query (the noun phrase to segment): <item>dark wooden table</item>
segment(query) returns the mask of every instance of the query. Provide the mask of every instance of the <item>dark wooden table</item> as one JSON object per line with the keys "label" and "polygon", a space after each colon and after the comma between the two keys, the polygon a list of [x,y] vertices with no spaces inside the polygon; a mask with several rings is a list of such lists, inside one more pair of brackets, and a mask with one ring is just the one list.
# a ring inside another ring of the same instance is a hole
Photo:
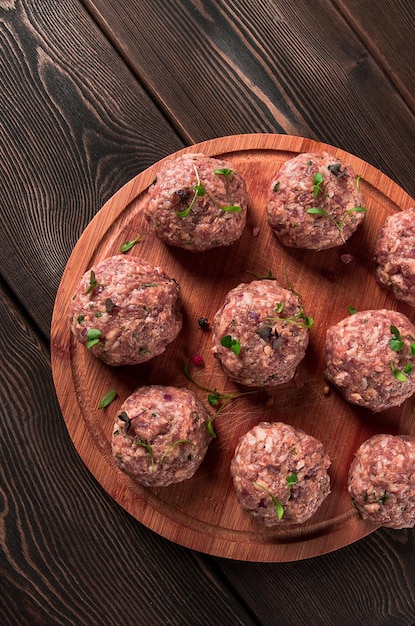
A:
{"label": "dark wooden table", "polygon": [[197,553],[163,539],[130,516],[102,489],[80,459],[67,432],[53,387],[49,351],[50,325],[55,296],[68,258],[84,228],[107,200],[127,181],[166,155],[205,139],[244,133],[277,133],[305,136],[338,146],[382,170],[411,195],[415,197],[415,14],[413,0],[301,0],[67,0],[0,0],[0,136],[1,306],[0,487],[0,624],[5,625],[54,624],[93,625],[171,624],[358,625],[412,625],[415,621],[415,531],[380,529],[352,545],[326,555],[292,563],[265,564],[230,560]]}

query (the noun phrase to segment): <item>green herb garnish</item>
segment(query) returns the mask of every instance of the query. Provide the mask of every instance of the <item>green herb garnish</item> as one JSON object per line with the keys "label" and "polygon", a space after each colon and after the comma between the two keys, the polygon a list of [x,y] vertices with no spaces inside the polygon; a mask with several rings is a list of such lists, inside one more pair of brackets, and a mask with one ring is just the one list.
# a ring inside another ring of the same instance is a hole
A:
{"label": "green herb garnish", "polygon": [[140,446],[146,449],[150,456],[151,460],[151,472],[154,472],[155,468],[155,464],[154,455],[153,451],[152,446],[145,441],[141,439],[140,439],[133,441],[134,445]]}
{"label": "green herb garnish", "polygon": [[326,211],[318,207],[312,207],[306,210],[308,214],[313,214],[323,216],[330,220],[333,224],[339,231],[341,237],[344,243],[346,243],[343,234],[343,228],[348,215],[355,212],[362,213],[367,213],[367,208],[358,206],[347,210],[344,214],[341,220],[338,222]]}
{"label": "green herb garnish", "polygon": [[[389,347],[395,352],[400,352],[404,346],[404,342],[401,336],[399,329],[395,326],[391,324],[390,330],[392,337],[389,341]],[[409,362],[405,364],[402,370],[398,369],[391,361],[391,370],[395,378],[400,382],[405,382],[407,379],[407,375],[412,373],[413,369],[413,364]],[[410,343],[410,356],[415,356],[415,343]]]}
{"label": "green herb garnish", "polygon": [[286,480],[288,486],[290,487],[298,482],[298,475],[295,473],[291,473],[293,474],[287,475]]}
{"label": "green herb garnish", "polygon": [[252,484],[263,491],[268,495],[271,497],[277,513],[278,520],[281,520],[284,514],[284,508],[283,506],[275,496],[264,486],[256,482],[253,482]]}
{"label": "green herb garnish", "polygon": [[357,313],[357,309],[351,305],[350,304],[347,308],[349,315],[352,315]]}
{"label": "green herb garnish", "polygon": [[89,294],[90,293],[98,286],[98,282],[96,278],[96,276],[93,270],[91,270],[90,274],[89,285],[86,291],[85,290],[85,295]]}
{"label": "green herb garnish", "polygon": [[402,340],[400,332],[396,326],[392,325],[390,327],[390,331],[392,335],[392,337],[389,341],[389,346],[393,351],[398,352],[404,347],[404,341]]}
{"label": "green herb garnish", "polygon": [[139,235],[139,236],[132,240],[126,242],[120,246],[120,251],[121,253],[125,253],[132,249],[137,242],[141,241],[144,237],[144,235]]}
{"label": "green herb garnish", "polygon": [[86,340],[87,338],[87,343],[86,345],[88,349],[99,343],[102,333],[99,329],[92,328],[87,331]]}
{"label": "green herb garnish", "polygon": [[283,312],[284,304],[282,303],[278,303],[277,307],[274,309],[277,314],[277,317],[267,318],[270,321],[275,322],[279,320],[294,324],[300,327],[311,329],[314,325],[314,319],[310,316],[306,316],[301,307],[297,307],[300,309],[293,316],[283,317],[278,315]]}
{"label": "green herb garnish", "polygon": [[189,440],[187,439],[179,439],[172,443],[163,453],[160,458],[160,463],[161,463],[169,452],[176,446],[182,443],[187,443],[193,446],[195,445]]}
{"label": "green herb garnish", "polygon": [[252,275],[258,280],[276,280],[276,279],[273,275],[271,270],[270,269],[266,275],[261,275],[255,274],[255,273],[248,270],[246,270],[247,272],[248,273]]}
{"label": "green herb garnish", "polygon": [[101,400],[98,405],[98,409],[102,409],[108,407],[114,400],[117,396],[117,393],[115,389],[112,389],[114,390],[110,390],[107,394],[105,394]]}
{"label": "green herb garnish", "polygon": [[207,428],[209,435],[213,438],[217,438],[213,428],[213,422],[216,418],[225,408],[229,402],[242,396],[250,395],[258,391],[254,390],[243,392],[230,393],[226,392],[219,392],[216,388],[212,389],[200,384],[191,376],[188,363],[185,363],[183,371],[187,379],[199,389],[208,393],[207,399],[210,406],[214,407],[218,407],[214,414],[207,424]]}
{"label": "green herb garnish", "polygon": [[323,175],[319,172],[318,172],[314,175],[313,180],[313,197],[316,198],[320,191],[321,186],[324,180],[324,179]]}
{"label": "green herb garnish", "polygon": [[226,178],[235,173],[234,170],[233,170],[229,168],[223,168],[219,169],[215,169],[214,172],[214,173],[218,175],[222,175],[226,177]]}
{"label": "green herb garnish", "polygon": [[396,379],[400,382],[405,382],[407,379],[406,375],[400,370],[391,362],[390,365],[392,373]]}
{"label": "green herb garnish", "polygon": [[[228,212],[238,212],[242,210],[242,207],[237,205],[221,205],[210,195],[205,187],[201,181],[197,168],[195,164],[193,164],[194,169],[196,174],[196,184],[193,188],[194,192],[193,198],[187,208],[182,211],[176,212],[176,215],[181,218],[187,217],[190,213],[196,201],[198,196],[202,197],[206,195],[214,205],[223,211]],[[228,170],[226,167],[221,170],[215,170],[215,174],[216,173],[224,175],[228,175],[233,170]]]}
{"label": "green herb garnish", "polygon": [[232,336],[230,335],[226,335],[220,339],[220,342],[222,346],[227,348],[230,349],[237,357],[240,353],[241,347],[240,341],[236,339],[232,338]]}

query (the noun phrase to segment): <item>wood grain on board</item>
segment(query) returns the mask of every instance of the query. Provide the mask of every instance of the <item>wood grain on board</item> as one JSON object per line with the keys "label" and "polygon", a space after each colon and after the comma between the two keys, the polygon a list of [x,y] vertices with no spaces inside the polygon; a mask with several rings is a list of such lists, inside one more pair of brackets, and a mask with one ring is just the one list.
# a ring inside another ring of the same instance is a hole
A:
{"label": "wood grain on board", "polygon": [[[409,107],[412,83],[413,49],[409,42],[415,19],[411,0],[388,3],[340,3],[329,0],[315,0],[311,3],[286,0],[209,0],[201,2],[179,0],[173,4],[168,0],[127,0],[120,12],[117,0],[83,0],[84,4],[139,80],[145,83],[151,96],[187,144],[215,137],[244,133],[283,133],[309,137],[340,147],[378,167],[414,196],[413,157],[415,150],[415,109]],[[139,7],[140,19],[135,18]]]}

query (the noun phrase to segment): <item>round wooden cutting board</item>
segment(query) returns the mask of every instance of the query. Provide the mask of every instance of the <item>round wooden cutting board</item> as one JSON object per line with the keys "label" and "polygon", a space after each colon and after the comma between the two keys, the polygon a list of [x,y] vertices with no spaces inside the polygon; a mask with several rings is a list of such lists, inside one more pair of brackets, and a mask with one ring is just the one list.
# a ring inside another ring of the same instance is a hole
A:
{"label": "round wooden cutting board", "polygon": [[[82,234],[69,260],[57,294],[51,329],[52,365],[55,387],[69,433],[84,463],[108,493],[135,518],[159,534],[186,547],[214,555],[243,560],[269,562],[293,561],[320,555],[350,544],[378,527],[362,520],[352,505],[346,489],[347,472],[356,449],[367,438],[377,432],[415,434],[412,399],[400,407],[377,414],[346,403],[334,389],[325,389],[323,353],[326,328],[347,316],[349,305],[359,310],[385,308],[400,310],[415,323],[415,312],[378,285],[374,275],[373,251],[377,232],[391,213],[415,206],[414,202],[399,186],[369,164],[337,148],[300,137],[258,134],[224,137],[188,147],[170,158],[189,151],[228,159],[245,178],[250,197],[247,225],[242,237],[235,245],[197,254],[167,246],[154,236],[144,218],[142,209],[148,189],[165,159],[136,176],[108,201]],[[220,391],[243,391],[227,380],[211,353],[211,335],[197,323],[201,316],[211,321],[229,289],[270,272],[283,286],[292,288],[303,297],[304,311],[314,318],[308,351],[293,381],[271,391],[267,390],[233,400],[214,422],[217,437],[212,440],[206,458],[192,480],[168,487],[152,489],[143,487],[116,468],[111,453],[111,436],[115,418],[125,397],[142,384],[167,384],[191,388],[207,406],[207,393],[187,380],[182,369],[195,353],[204,357],[205,367],[190,366],[192,376],[200,385]],[[185,315],[183,331],[162,355],[140,366],[112,368],[104,365],[72,337],[67,309],[81,275],[99,260],[119,253],[120,245],[141,235],[141,240],[128,252],[163,268],[180,285]],[[238,506],[228,468],[239,437],[259,421],[285,421],[321,440],[331,459],[331,492],[317,513],[305,524],[271,529],[258,525]],[[366,197],[367,214],[362,226],[344,246],[321,252],[285,248],[279,244],[266,222],[265,199],[272,178],[284,162],[302,152],[325,150],[353,166]],[[113,388],[119,395],[106,409],[97,409],[101,398]]]}

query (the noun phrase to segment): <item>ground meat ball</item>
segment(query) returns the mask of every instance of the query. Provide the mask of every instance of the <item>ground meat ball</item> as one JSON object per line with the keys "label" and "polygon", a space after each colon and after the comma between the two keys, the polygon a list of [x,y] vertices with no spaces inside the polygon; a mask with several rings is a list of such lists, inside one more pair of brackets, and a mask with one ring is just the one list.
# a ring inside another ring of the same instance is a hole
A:
{"label": "ground meat ball", "polygon": [[393,290],[395,297],[415,307],[415,209],[411,209],[391,215],[386,221],[378,236],[375,248],[375,260],[377,264],[376,275],[379,283]]}
{"label": "ground meat ball", "polygon": [[142,484],[148,486],[165,486],[183,481],[192,477],[202,462],[207,450],[210,439],[207,429],[208,413],[190,390],[167,386],[153,385],[137,389],[124,403],[115,424],[112,439],[112,450],[116,463],[122,470]]}
{"label": "ground meat ball", "polygon": [[350,467],[348,478],[348,490],[353,502],[363,518],[391,528],[410,528],[415,526],[415,437],[401,435],[379,434],[373,436],[360,446]]}
{"label": "ground meat ball", "polygon": [[413,354],[415,347],[415,326],[400,312],[389,310],[371,310],[358,312],[330,327],[327,332],[325,354],[327,379],[334,384],[348,401],[378,412],[401,404],[415,392],[415,371],[411,371],[415,361]]}
{"label": "ground meat ball", "polygon": [[228,293],[223,305],[215,315],[212,327],[213,335],[213,355],[219,359],[226,374],[234,381],[249,386],[276,386],[287,382],[293,378],[297,366],[304,356],[309,340],[308,326],[312,320],[305,316],[298,296],[288,290],[283,288],[274,280],[258,280],[248,284],[242,283]]}
{"label": "ground meat ball", "polygon": [[162,270],[137,257],[118,255],[99,262],[84,274],[79,283],[70,305],[71,328],[78,340],[89,348],[92,353],[106,363],[112,366],[143,363],[162,353],[170,342],[176,338],[182,326],[182,319],[179,288],[176,282],[168,277]]}
{"label": "ground meat ball", "polygon": [[330,491],[330,479],[327,471],[331,461],[324,451],[322,442],[287,424],[262,422],[247,433],[240,439],[231,464],[231,473],[238,500],[243,509],[247,510],[254,518],[268,526],[295,524],[305,522],[315,513]]}
{"label": "ground meat ball", "polygon": [[166,243],[196,252],[202,251],[220,246],[230,245],[240,237],[245,227],[248,198],[245,181],[233,168],[231,163],[200,154],[185,154],[170,162],[158,173],[156,181],[149,189],[149,197],[145,209],[146,218],[154,229],[157,236]]}
{"label": "ground meat ball", "polygon": [[[319,250],[342,245],[356,230],[364,218],[365,212],[364,201],[359,182],[351,166],[324,152],[322,153],[303,153],[285,163],[272,182],[268,197],[267,210],[268,221],[279,241],[286,246]],[[307,211],[320,210],[320,214]]]}

